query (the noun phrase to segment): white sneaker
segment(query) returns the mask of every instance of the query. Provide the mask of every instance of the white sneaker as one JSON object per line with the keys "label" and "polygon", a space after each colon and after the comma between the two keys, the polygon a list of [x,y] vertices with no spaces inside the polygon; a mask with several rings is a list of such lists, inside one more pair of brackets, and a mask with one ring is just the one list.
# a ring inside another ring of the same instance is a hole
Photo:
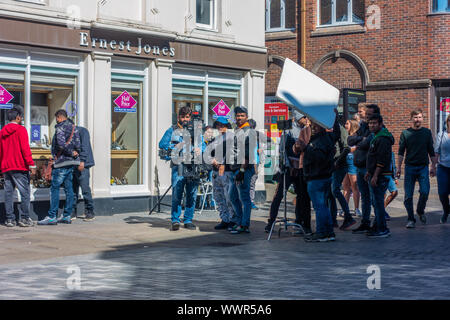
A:
{"label": "white sneaker", "polygon": [[360,208],[356,208],[355,211],[356,216],[361,217],[362,215],[362,214],[359,209]]}
{"label": "white sneaker", "polygon": [[409,229],[415,228],[415,222],[411,220],[408,220],[406,227],[406,228],[410,228]]}

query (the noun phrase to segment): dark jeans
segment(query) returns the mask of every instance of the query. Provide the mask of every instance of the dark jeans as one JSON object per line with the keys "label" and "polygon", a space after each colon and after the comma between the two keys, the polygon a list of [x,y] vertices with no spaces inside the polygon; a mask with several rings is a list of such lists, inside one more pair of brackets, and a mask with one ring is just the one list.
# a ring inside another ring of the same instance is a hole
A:
{"label": "dark jeans", "polygon": [[308,192],[313,204],[314,209],[316,214],[316,233],[323,233],[328,234],[333,232],[333,224],[331,214],[327,204],[328,195],[330,190],[331,182],[331,178],[326,179],[318,180],[312,180],[307,182],[308,188]]}
{"label": "dark jeans", "polygon": [[341,186],[344,179],[347,173],[347,167],[337,169],[333,172],[332,177],[331,191],[329,197],[329,206],[332,216],[333,222],[336,222],[337,216],[337,208],[336,199],[338,200],[341,207],[344,213],[344,217],[346,221],[352,220],[352,216],[351,216],[348,204],[343,195],[341,191]]}
{"label": "dark jeans", "polygon": [[231,220],[238,225],[246,227],[250,227],[251,213],[251,209],[250,186],[251,180],[255,172],[254,166],[251,165],[245,170],[243,182],[237,184],[234,180],[239,171],[234,172],[232,176],[233,181],[232,182],[229,191],[229,195],[235,214]]}
{"label": "dark jeans", "polygon": [[56,218],[58,213],[59,203],[59,197],[60,187],[63,185],[66,197],[64,210],[63,217],[70,217],[73,209],[73,200],[74,198],[72,181],[73,183],[73,166],[67,166],[69,167],[53,168],[52,173],[52,179],[50,191],[50,209],[47,215],[51,218]]}
{"label": "dark jeans", "polygon": [[172,204],[171,217],[172,223],[180,223],[180,219],[182,211],[181,203],[182,203],[184,191],[186,196],[185,209],[183,219],[184,224],[192,223],[192,220],[194,216],[195,206],[195,202],[197,194],[199,182],[193,179],[187,179],[178,173],[179,167],[175,165],[172,169]]}
{"label": "dark jeans", "polygon": [[374,205],[375,217],[375,223],[377,227],[377,231],[385,231],[387,227],[386,222],[386,212],[384,206],[384,197],[388,187],[390,181],[388,177],[379,175],[376,187],[372,187],[369,182],[369,188],[371,196],[373,207]]}
{"label": "dark jeans", "polygon": [[[300,224],[304,227],[311,228],[311,201],[307,189],[307,184],[304,178],[303,169],[294,169],[286,176],[286,190],[288,190],[291,184],[294,186],[294,190],[296,194],[296,201],[295,214],[296,218],[295,223]],[[278,183],[270,209],[268,223],[270,224],[274,223],[277,217],[280,205],[284,196],[283,191],[283,182],[285,175],[281,175],[279,183]]]}
{"label": "dark jeans", "polygon": [[414,190],[416,181],[420,182],[419,183],[419,200],[417,206],[417,214],[422,215],[424,214],[424,212],[430,189],[429,170],[428,166],[405,166],[404,185],[405,195],[404,204],[408,214],[408,220],[412,221],[416,221],[414,217],[413,198]]}
{"label": "dark jeans", "polygon": [[449,201],[450,189],[450,168],[448,167],[443,166],[439,164],[437,167],[437,174],[438,192],[441,203],[443,207],[444,214],[448,215],[450,212],[450,205]]}
{"label": "dark jeans", "polygon": [[8,171],[3,174],[5,182],[4,188],[5,192],[5,201],[6,219],[15,220],[16,218],[14,214],[14,189],[17,187],[21,197],[20,214],[19,218],[24,219],[29,218],[30,200],[30,177],[29,172],[23,171]]}
{"label": "dark jeans", "polygon": [[365,173],[366,175],[367,169],[365,168],[357,168],[357,182],[358,188],[360,192],[361,198],[362,217],[361,224],[371,225],[370,224],[371,202],[371,196],[369,188],[369,184],[364,179]]}
{"label": "dark jeans", "polygon": [[77,207],[79,188],[81,187],[83,197],[85,206],[85,213],[89,212],[93,214],[94,208],[93,200],[89,183],[90,177],[90,169],[86,168],[80,172],[75,166],[73,176],[73,184],[74,198],[73,209],[76,215],[77,211]]}

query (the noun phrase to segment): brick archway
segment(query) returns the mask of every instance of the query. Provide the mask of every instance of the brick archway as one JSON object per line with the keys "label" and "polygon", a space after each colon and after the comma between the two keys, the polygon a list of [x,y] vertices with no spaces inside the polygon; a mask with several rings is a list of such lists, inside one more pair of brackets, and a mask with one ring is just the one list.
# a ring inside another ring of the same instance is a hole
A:
{"label": "brick archway", "polygon": [[311,71],[315,74],[318,74],[321,70],[321,69],[327,62],[331,60],[335,62],[342,58],[352,65],[358,73],[360,77],[360,85],[361,89],[366,89],[367,85],[369,82],[369,75],[368,70],[365,64],[362,59],[355,54],[347,50],[336,50],[326,54],[319,59],[314,65]]}

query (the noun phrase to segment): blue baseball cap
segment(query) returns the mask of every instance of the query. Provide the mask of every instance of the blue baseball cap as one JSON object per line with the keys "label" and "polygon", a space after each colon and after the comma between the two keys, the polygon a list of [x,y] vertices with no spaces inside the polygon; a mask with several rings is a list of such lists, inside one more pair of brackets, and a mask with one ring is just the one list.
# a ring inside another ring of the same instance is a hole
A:
{"label": "blue baseball cap", "polygon": [[221,117],[217,117],[216,121],[214,122],[213,127],[216,128],[218,123],[225,125],[229,128],[231,127],[231,125],[226,117],[220,116]]}

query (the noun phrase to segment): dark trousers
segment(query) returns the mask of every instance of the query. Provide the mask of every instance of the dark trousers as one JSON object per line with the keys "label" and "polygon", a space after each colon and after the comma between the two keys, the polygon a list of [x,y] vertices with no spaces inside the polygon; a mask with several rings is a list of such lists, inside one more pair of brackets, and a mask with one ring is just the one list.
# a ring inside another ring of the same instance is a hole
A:
{"label": "dark trousers", "polygon": [[286,178],[286,192],[292,183],[294,190],[296,194],[296,203],[295,214],[296,218],[295,223],[300,224],[304,227],[311,228],[311,201],[308,194],[306,181],[305,181],[302,169],[292,169],[287,175],[281,174],[272,202],[269,215],[271,216],[268,221],[270,225],[276,220],[281,202],[283,199],[283,188],[284,178]]}
{"label": "dark trousers", "polygon": [[[389,182],[389,178],[385,176],[381,175],[378,178],[376,187],[374,187],[369,183],[369,187],[372,203],[375,213],[375,223],[378,231],[385,231],[387,227],[385,217],[386,217],[386,213],[384,205],[384,200],[385,194],[387,190]],[[371,175],[369,181],[372,177]]]}
{"label": "dark trousers", "polygon": [[329,193],[329,206],[331,214],[333,221],[333,223],[337,222],[337,206],[336,199],[338,200],[344,213],[344,220],[348,221],[352,220],[352,216],[351,216],[348,204],[343,195],[341,191],[341,186],[344,179],[347,173],[347,167],[343,167],[335,170],[332,175],[331,193]]}
{"label": "dark trousers", "polygon": [[17,187],[21,197],[20,214],[19,218],[24,219],[29,218],[30,202],[30,176],[28,171],[8,171],[3,174],[5,182],[4,188],[5,192],[5,201],[6,219],[11,220],[16,220],[14,213],[14,189]]}
{"label": "dark trousers", "polygon": [[85,168],[81,173],[75,166],[73,174],[73,188],[74,194],[73,209],[76,215],[77,211],[78,193],[80,186],[82,193],[83,197],[85,206],[85,212],[93,213],[94,209],[93,200],[89,183],[90,177],[90,172],[89,168]]}
{"label": "dark trousers", "polygon": [[439,164],[437,168],[437,174],[438,192],[439,196],[443,209],[445,215],[449,215],[450,211],[450,204],[449,200],[450,190],[450,167],[446,167],[440,164]]}

